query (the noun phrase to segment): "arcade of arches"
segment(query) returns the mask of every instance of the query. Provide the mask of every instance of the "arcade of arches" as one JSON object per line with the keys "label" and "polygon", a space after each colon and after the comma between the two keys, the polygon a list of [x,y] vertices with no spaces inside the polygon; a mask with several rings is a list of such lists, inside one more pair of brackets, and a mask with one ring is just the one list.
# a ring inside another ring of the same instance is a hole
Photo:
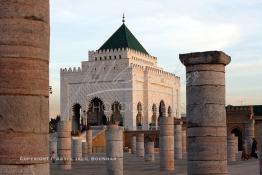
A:
{"label": "arcade of arches", "polygon": [[260,142],[259,137],[259,126],[262,122],[262,107],[261,105],[249,106],[235,106],[229,105],[227,106],[226,107],[227,127],[227,133],[229,134],[233,133],[237,138],[238,136],[238,149],[239,151],[243,149],[243,145],[250,144],[252,143],[252,138],[256,139],[258,143]]}
{"label": "arcade of arches", "polygon": [[[152,113],[151,122],[149,124],[149,130],[153,130],[157,129],[157,126],[159,126],[159,118],[165,116],[172,117],[172,110],[170,105],[168,108],[168,115],[166,115],[166,109],[165,104],[163,100],[161,100],[159,104],[159,108],[157,111],[157,107],[156,103],[153,103],[152,108]],[[137,107],[137,112],[136,119],[137,129],[140,130],[142,129],[143,124],[144,120],[143,115],[143,110],[142,103],[140,102],[138,102]]]}
{"label": "arcade of arches", "polygon": [[[106,125],[108,122],[113,123],[117,123],[121,126],[123,126],[123,117],[121,114],[121,105],[119,102],[115,101],[111,106],[111,110],[112,114],[111,114],[110,118],[107,118],[104,112],[105,110],[104,102],[100,99],[96,97],[91,100],[88,106],[88,110],[87,111],[82,109],[81,105],[77,103],[73,105],[72,109],[73,113],[72,118],[72,131],[73,133],[82,132],[89,126],[95,126]],[[171,113],[172,111],[170,106],[169,105],[166,116],[166,109],[165,104],[163,100],[161,100],[159,104],[159,108],[157,111],[157,105],[155,102],[152,106],[152,112],[151,121],[149,125],[149,129],[151,130],[155,130],[159,124],[159,118],[165,116],[171,117]],[[136,125],[138,130],[141,130],[143,125],[144,120],[143,115],[143,107],[141,102],[138,102],[137,107]]]}
{"label": "arcade of arches", "polygon": [[107,125],[108,122],[115,123],[113,124],[118,123],[121,127],[123,124],[123,118],[120,112],[121,110],[121,106],[119,102],[114,102],[111,107],[112,113],[111,117],[107,118],[104,112],[105,110],[105,106],[102,100],[96,97],[91,100],[88,106],[88,110],[87,111],[83,110],[80,104],[76,103],[72,108],[73,113],[72,118],[72,132],[76,134],[79,132],[83,132],[85,130],[90,126],[94,126]]}

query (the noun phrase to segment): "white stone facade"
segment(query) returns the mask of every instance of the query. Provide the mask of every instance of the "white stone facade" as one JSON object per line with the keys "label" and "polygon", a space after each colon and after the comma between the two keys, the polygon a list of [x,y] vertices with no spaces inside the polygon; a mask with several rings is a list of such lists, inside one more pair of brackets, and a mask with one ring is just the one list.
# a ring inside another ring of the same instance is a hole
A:
{"label": "white stone facade", "polygon": [[161,99],[164,103],[167,111],[169,106],[172,112],[170,116],[180,118],[180,78],[173,74],[165,71],[161,68],[157,66],[157,58],[128,48],[124,48],[122,49],[107,50],[99,51],[89,51],[89,60],[82,62],[81,68],[77,68],[61,69],[60,75],[61,81],[61,94],[60,105],[61,117],[64,119],[72,116],[72,106],[75,104],[80,104],[82,111],[87,110],[92,99],[99,98],[105,106],[104,113],[109,121],[112,114],[111,105],[115,102],[119,102],[121,106],[121,115],[123,118],[123,124],[125,129],[132,130],[137,130],[137,117],[138,111],[137,107],[138,103],[142,103],[142,125],[143,129],[149,129],[149,125],[152,121],[153,110],[152,109],[154,103],[156,107],[156,113],[157,119],[159,114],[159,106]]}

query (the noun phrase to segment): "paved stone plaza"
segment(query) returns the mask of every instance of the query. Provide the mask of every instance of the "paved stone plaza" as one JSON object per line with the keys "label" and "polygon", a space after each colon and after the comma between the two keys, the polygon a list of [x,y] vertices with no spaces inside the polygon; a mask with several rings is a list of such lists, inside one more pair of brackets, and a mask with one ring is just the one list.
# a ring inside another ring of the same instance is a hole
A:
{"label": "paved stone plaza", "polygon": [[[159,171],[159,157],[157,153],[155,162],[145,162],[144,159],[131,154],[125,153],[124,156],[124,175],[186,175],[186,159],[176,161],[176,166],[175,164],[176,171]],[[76,175],[80,174],[97,175],[102,175],[106,174],[106,166],[105,161],[88,161],[82,162],[72,163],[72,170],[65,171],[61,170],[54,165],[51,165],[51,175]],[[247,161],[243,161],[239,160],[239,155],[238,157],[238,161],[234,162],[235,163],[230,163],[229,168],[229,175],[259,175],[259,160],[251,159]],[[104,157],[104,154],[93,154],[88,158],[93,157]]]}

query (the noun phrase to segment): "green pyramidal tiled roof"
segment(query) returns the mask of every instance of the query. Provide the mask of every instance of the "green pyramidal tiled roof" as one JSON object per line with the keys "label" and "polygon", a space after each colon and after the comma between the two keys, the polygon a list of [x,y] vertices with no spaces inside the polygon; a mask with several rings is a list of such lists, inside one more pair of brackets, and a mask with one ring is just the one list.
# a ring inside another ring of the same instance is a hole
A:
{"label": "green pyramidal tiled roof", "polygon": [[98,49],[100,50],[113,49],[126,48],[135,49],[133,50],[139,51],[143,53],[148,54],[148,53],[135,37],[126,26],[124,23],[123,23],[119,29]]}

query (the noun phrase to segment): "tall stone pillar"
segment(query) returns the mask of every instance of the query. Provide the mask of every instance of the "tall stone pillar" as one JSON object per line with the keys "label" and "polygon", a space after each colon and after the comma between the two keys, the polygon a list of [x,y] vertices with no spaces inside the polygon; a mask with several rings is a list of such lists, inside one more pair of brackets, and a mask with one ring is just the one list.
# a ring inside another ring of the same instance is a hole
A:
{"label": "tall stone pillar", "polygon": [[252,148],[252,140],[255,136],[254,131],[255,120],[251,119],[249,120],[244,121],[244,128],[245,136],[244,134],[245,138],[245,142],[247,147],[247,154],[251,154]]}
{"label": "tall stone pillar", "polygon": [[247,144],[245,140],[243,140],[242,145],[242,150],[243,148],[242,152],[248,153],[247,148]]}
{"label": "tall stone pillar", "polygon": [[179,121],[175,121],[174,130],[174,158],[177,159],[182,159],[182,126],[183,122]]}
{"label": "tall stone pillar", "polygon": [[136,137],[136,155],[139,157],[144,157],[144,134],[139,133]]}
{"label": "tall stone pillar", "polygon": [[182,130],[182,153],[186,153],[187,151],[187,139],[186,130]]}
{"label": "tall stone pillar", "polygon": [[82,159],[82,141],[81,137],[79,138],[72,139],[72,158],[74,161],[78,161]]}
{"label": "tall stone pillar", "polygon": [[155,155],[154,150],[154,142],[147,142],[145,145],[145,161],[154,161],[155,160],[155,156],[154,153]]}
{"label": "tall stone pillar", "polygon": [[92,131],[93,130],[89,129],[86,131],[86,138],[87,146],[88,154],[92,154],[92,144],[93,140]]}
{"label": "tall stone pillar", "polygon": [[260,124],[259,127],[259,148],[258,146],[259,152],[259,160],[260,164],[259,162],[260,168],[260,175],[262,175],[262,124]]}
{"label": "tall stone pillar", "polygon": [[132,154],[136,154],[136,136],[134,135],[132,136],[131,145],[131,152]]}
{"label": "tall stone pillar", "polygon": [[107,175],[123,175],[123,129],[117,125],[109,125],[107,129],[106,130],[106,157],[108,157],[116,159],[117,160],[108,160],[106,163],[107,171]]}
{"label": "tall stone pillar", "polygon": [[[111,104],[109,105],[105,105],[104,115],[106,116],[107,120],[107,122],[108,124],[113,122],[112,120],[111,122],[111,117],[112,113]],[[109,107],[110,105],[110,109]]]}
{"label": "tall stone pillar", "polygon": [[206,52],[200,52],[184,54],[180,54],[180,61],[186,66],[187,88],[186,86],[187,106],[187,119],[188,159],[188,175],[192,175],[199,174],[203,175],[208,174],[222,174],[224,175],[228,173],[227,168],[227,133],[226,124],[225,101],[225,66],[230,63],[231,57],[220,51],[208,51]]}
{"label": "tall stone pillar", "polygon": [[159,130],[159,123],[158,119],[159,115],[159,110],[156,110],[156,130]]}
{"label": "tall stone pillar", "polygon": [[227,139],[227,158],[228,162],[232,162],[236,161],[236,157],[235,142],[235,138],[234,134],[230,134]]}
{"label": "tall stone pillar", "polygon": [[83,159],[87,158],[88,156],[88,147],[87,142],[82,142],[82,155]]}
{"label": "tall stone pillar", "polygon": [[160,166],[160,170],[174,170],[174,118],[172,117],[160,117],[160,127],[159,144],[159,148]]}
{"label": "tall stone pillar", "polygon": [[235,151],[237,155],[238,153],[238,138],[239,137],[235,136]]}
{"label": "tall stone pillar", "polygon": [[[6,1],[0,1],[0,170],[1,174],[11,175],[16,174],[25,174],[29,175],[41,172],[41,175],[49,175],[49,169],[48,137],[49,130],[48,126],[49,118],[49,109],[48,105],[49,93],[49,24],[49,0],[44,0],[40,1],[36,0],[27,1],[21,0],[10,0]],[[33,157],[37,159],[26,159]]]}
{"label": "tall stone pillar", "polygon": [[58,164],[60,168],[64,170],[68,170],[71,169],[71,126],[72,128],[71,121],[66,120],[68,121],[60,121],[58,127],[58,144],[57,142],[58,150],[58,157],[59,159]]}

